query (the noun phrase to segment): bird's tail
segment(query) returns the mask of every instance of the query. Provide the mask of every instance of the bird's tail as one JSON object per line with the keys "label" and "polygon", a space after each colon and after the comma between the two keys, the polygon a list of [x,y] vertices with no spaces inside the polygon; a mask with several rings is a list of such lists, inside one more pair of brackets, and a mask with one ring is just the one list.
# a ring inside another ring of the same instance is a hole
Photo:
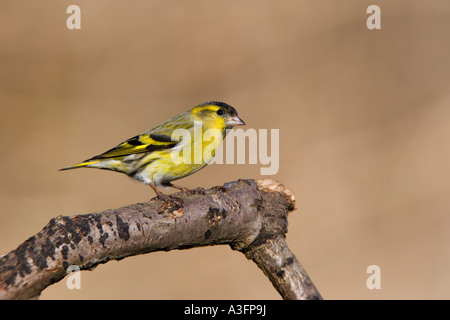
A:
{"label": "bird's tail", "polygon": [[59,169],[59,171],[63,171],[73,169],[85,167],[89,167],[93,165],[97,164],[102,161],[98,160],[90,160],[92,161],[87,161],[71,166],[66,167]]}

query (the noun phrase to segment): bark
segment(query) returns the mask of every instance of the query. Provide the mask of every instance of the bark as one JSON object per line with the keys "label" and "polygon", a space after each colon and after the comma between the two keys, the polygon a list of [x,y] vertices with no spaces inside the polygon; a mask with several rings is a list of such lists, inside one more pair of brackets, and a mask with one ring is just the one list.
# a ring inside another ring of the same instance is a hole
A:
{"label": "bark", "polygon": [[37,234],[29,238],[16,249],[0,257],[0,299],[30,299],[38,297],[45,288],[65,277],[69,266],[76,265],[82,270],[92,270],[100,264],[113,260],[118,260],[135,255],[158,251],[165,251],[203,246],[227,244],[233,249],[244,253],[247,258],[253,260],[266,275],[284,299],[321,299],[321,296],[296,258],[290,251],[285,241],[288,213],[294,209],[295,199],[291,191],[280,184],[268,179],[256,182],[252,180],[240,180],[207,190],[199,189],[189,193],[176,193],[171,201],[164,202],[156,198],[144,203],[135,204],[116,209],[70,217],[60,216],[54,218]]}

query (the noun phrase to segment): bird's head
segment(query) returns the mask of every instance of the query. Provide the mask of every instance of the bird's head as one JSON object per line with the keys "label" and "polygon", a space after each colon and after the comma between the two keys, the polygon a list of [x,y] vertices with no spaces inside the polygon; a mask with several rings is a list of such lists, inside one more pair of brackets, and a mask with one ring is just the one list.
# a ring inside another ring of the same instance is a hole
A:
{"label": "bird's head", "polygon": [[194,117],[197,121],[202,121],[204,126],[208,128],[213,128],[222,130],[229,129],[237,125],[245,125],[245,122],[241,119],[239,117],[236,110],[231,106],[225,103],[216,101],[210,101],[201,104],[195,107],[191,110]]}

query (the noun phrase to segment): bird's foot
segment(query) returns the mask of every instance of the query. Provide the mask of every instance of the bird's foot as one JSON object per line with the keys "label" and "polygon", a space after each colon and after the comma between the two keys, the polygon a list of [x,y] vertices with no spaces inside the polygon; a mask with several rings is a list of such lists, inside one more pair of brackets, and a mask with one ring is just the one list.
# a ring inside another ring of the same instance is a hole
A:
{"label": "bird's foot", "polygon": [[155,192],[157,196],[158,199],[164,202],[161,206],[157,211],[158,214],[169,213],[171,213],[179,211],[184,207],[184,204],[182,199],[176,198],[172,195],[168,195],[163,193],[157,189],[155,185],[151,184],[149,184]]}
{"label": "bird's foot", "polygon": [[183,193],[186,194],[190,192],[190,189],[186,188],[186,187],[173,184],[170,182],[167,183],[163,185],[169,187],[171,187],[179,190]]}
{"label": "bird's foot", "polygon": [[205,193],[205,189],[201,187],[196,188],[194,189],[190,189],[182,186],[171,184],[173,183],[167,183],[166,186],[178,189],[179,190],[183,193],[186,194],[200,194],[204,195]]}

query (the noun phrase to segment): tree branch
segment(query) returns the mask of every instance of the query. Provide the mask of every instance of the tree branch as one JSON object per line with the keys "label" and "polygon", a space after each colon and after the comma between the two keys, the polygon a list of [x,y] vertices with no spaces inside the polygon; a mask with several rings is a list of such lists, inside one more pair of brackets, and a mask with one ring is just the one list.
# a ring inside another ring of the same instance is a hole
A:
{"label": "tree branch", "polygon": [[207,190],[197,189],[195,193],[176,193],[173,197],[174,201],[165,203],[155,198],[145,203],[140,203],[106,211],[69,217],[61,216],[54,218],[37,234],[31,237],[14,250],[0,257],[0,299],[29,299],[38,297],[45,288],[65,277],[67,268],[71,265],[76,265],[82,270],[93,270],[97,265],[113,260],[119,260],[129,256],[152,252],[222,244],[229,244],[232,249],[240,251],[249,259],[253,260],[263,271],[284,299],[322,299],[319,293],[298,261],[285,243],[285,234],[287,230],[287,214],[294,209],[295,199],[291,191],[280,184],[268,179],[256,182],[252,180],[240,180]]}

